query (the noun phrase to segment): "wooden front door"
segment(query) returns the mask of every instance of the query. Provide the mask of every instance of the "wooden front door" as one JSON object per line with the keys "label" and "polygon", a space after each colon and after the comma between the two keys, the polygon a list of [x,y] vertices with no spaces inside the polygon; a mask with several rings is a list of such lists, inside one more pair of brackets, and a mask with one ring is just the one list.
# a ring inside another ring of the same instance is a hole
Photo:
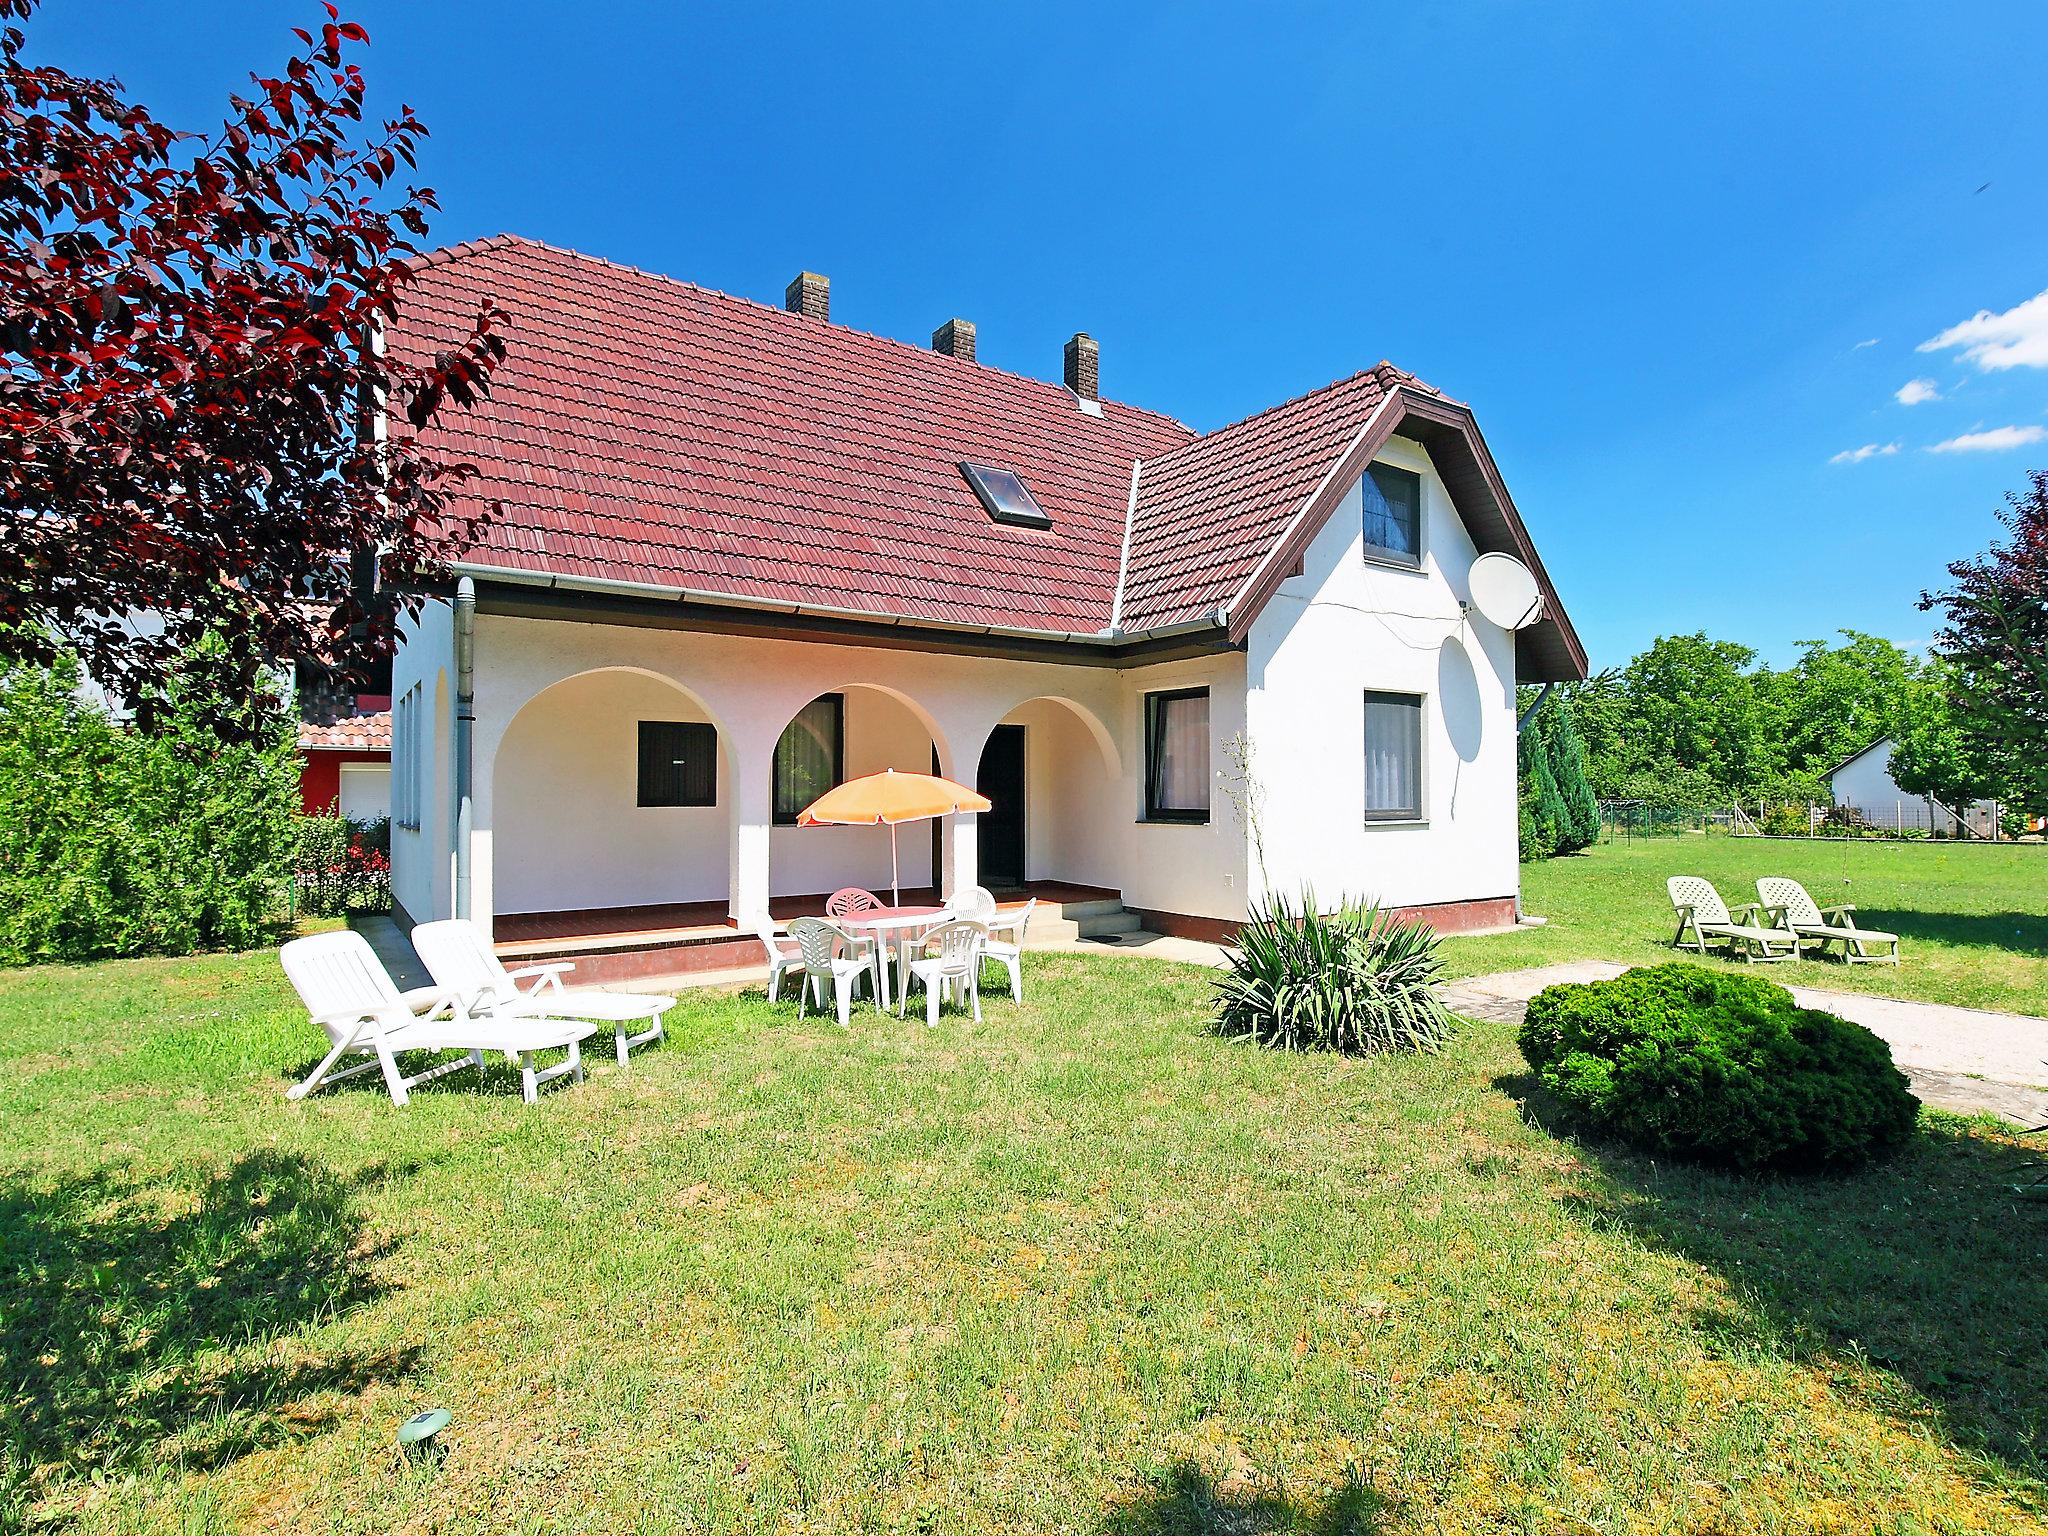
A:
{"label": "wooden front door", "polygon": [[1025,727],[1018,725],[996,725],[981,756],[977,787],[992,801],[992,809],[980,816],[978,855],[983,886],[1022,886],[1026,880],[1025,775]]}

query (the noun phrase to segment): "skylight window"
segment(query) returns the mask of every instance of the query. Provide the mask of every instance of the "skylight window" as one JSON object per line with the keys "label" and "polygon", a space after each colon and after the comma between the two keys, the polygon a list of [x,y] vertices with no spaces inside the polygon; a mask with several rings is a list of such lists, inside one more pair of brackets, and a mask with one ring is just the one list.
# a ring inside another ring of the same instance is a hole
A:
{"label": "skylight window", "polygon": [[971,487],[993,520],[998,522],[1037,528],[1050,528],[1051,521],[1013,471],[963,461],[959,466]]}

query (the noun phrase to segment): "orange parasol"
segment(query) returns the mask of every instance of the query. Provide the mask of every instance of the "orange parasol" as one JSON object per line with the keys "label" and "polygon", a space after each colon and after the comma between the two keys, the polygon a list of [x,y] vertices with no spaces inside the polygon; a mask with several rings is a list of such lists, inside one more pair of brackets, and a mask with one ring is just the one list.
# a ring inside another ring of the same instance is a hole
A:
{"label": "orange parasol", "polygon": [[977,792],[943,777],[890,770],[841,783],[804,809],[798,817],[798,825],[888,825],[891,829],[892,873],[892,899],[900,906],[900,889],[897,881],[895,827],[902,822],[929,819],[956,813],[979,813],[992,809],[992,801]]}

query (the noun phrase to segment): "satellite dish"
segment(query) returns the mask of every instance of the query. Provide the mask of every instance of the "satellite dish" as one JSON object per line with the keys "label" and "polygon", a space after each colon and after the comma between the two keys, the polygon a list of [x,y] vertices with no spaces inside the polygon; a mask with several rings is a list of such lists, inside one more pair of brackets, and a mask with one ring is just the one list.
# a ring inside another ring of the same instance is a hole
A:
{"label": "satellite dish", "polygon": [[1471,603],[1484,617],[1504,629],[1521,631],[1543,618],[1543,597],[1537,580],[1529,568],[1513,556],[1495,552],[1479,555],[1470,568],[1469,579]]}

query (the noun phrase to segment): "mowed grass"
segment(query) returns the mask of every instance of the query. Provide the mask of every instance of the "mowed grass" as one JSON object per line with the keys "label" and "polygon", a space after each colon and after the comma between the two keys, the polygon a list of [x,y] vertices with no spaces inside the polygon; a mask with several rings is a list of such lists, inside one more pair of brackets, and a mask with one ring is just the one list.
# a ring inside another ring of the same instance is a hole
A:
{"label": "mowed grass", "polygon": [[[524,1108],[508,1071],[431,1084],[402,1112],[364,1080],[294,1106],[282,1090],[319,1052],[268,954],[0,974],[0,1419],[15,1475],[0,1521],[78,1531],[1055,1532],[1951,1532],[2041,1529],[2048,1212],[2015,1196],[2027,1149],[1995,1129],[1940,1120],[1909,1154],[1856,1178],[1764,1183],[1657,1165],[1547,1130],[1505,1026],[1473,1025],[1443,1057],[1361,1060],[1265,1052],[1206,1033],[1208,973],[1115,955],[1031,956],[1027,1006],[993,1002],[982,1026],[949,1011],[937,1032],[860,1011],[850,1034],[748,993],[689,997],[665,1045]],[[401,1418],[432,1405],[455,1415],[439,1464],[401,1466],[392,1439]]]}
{"label": "mowed grass", "polygon": [[1900,967],[1846,966],[1833,959],[1812,958],[1754,968],[1783,984],[1849,990],[2048,1017],[2048,846],[1910,842],[1890,843],[1684,835],[1602,845],[1577,855],[1522,867],[1524,909],[1548,918],[1547,927],[1506,935],[1451,940],[1445,947],[1451,971],[1468,975],[1585,958],[1646,965],[1670,958],[1676,924],[1664,882],[1673,874],[1709,877],[1730,907],[1757,900],[1756,879],[1776,875],[1797,878],[1822,906],[1853,901],[1861,924],[1901,935],[1904,962]]}

